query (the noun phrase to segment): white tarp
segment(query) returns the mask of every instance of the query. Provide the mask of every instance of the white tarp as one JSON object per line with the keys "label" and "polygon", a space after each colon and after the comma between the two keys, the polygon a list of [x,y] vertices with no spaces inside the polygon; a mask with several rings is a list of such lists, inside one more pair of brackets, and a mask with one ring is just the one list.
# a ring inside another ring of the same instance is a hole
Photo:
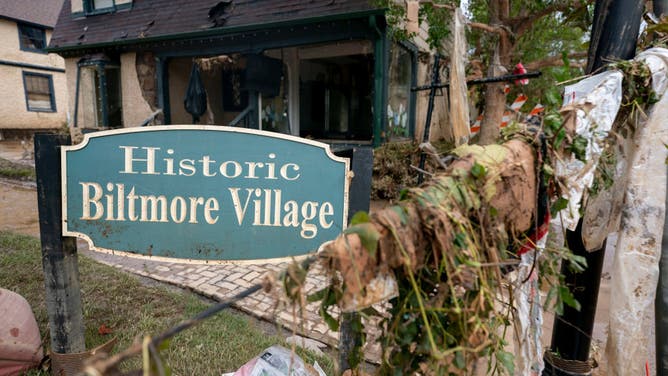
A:
{"label": "white tarp", "polygon": [[[648,118],[635,125],[635,132],[626,141],[618,137],[620,151],[617,156],[625,159],[617,162],[615,181],[617,185],[590,202],[584,211],[595,213],[585,218],[584,241],[588,249],[596,249],[608,232],[620,228],[612,271],[609,326],[606,354],[609,375],[644,375],[646,362],[653,364],[651,350],[654,346],[651,328],[658,275],[665,206],[666,180],[665,160],[668,155],[666,147],[668,143],[668,96],[663,96],[668,84],[668,50],[656,48],[640,53],[635,59],[646,62],[652,73],[652,87],[662,99],[651,107]],[[571,205],[560,213],[560,221],[570,229],[574,229],[579,219],[579,208],[587,189],[591,186],[602,149],[602,142],[607,136],[621,101],[621,73],[612,71],[600,74],[566,88],[564,105],[581,106],[577,111],[577,133],[588,139],[587,164],[571,159],[557,167],[557,176],[564,179]]]}

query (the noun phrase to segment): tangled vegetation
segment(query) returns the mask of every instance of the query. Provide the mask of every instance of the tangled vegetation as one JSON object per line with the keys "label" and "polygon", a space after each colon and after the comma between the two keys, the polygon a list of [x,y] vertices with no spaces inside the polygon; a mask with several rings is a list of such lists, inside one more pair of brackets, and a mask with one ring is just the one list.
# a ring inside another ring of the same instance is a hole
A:
{"label": "tangled vegetation", "polygon": [[[527,236],[538,223],[539,214],[537,206],[543,158],[539,139],[522,133],[501,145],[477,146],[466,145],[453,150],[454,160],[444,173],[436,174],[424,187],[405,189],[398,204],[368,216],[358,214],[347,231],[324,251],[322,258],[331,278],[330,285],[310,296],[309,301],[321,301],[321,314],[332,330],[338,330],[338,322],[331,314],[332,306],[361,310],[363,316],[379,316],[384,352],[382,374],[467,374],[481,357],[489,358],[488,370],[511,375],[514,371],[513,355],[507,351],[504,329],[512,320],[511,286],[504,277],[519,262],[518,251],[531,242]],[[559,260],[567,259],[582,271],[583,260],[575,257],[565,248],[547,255],[552,274],[542,279],[554,284],[551,303],[557,307],[564,304],[577,305],[567,288],[559,285]],[[396,294],[389,302],[389,309],[381,313],[371,306],[382,299],[387,278],[396,281]],[[354,366],[363,357],[354,352],[349,362]],[[290,273],[285,285],[299,284],[289,277],[305,273]],[[362,320],[352,326],[362,336]]]}

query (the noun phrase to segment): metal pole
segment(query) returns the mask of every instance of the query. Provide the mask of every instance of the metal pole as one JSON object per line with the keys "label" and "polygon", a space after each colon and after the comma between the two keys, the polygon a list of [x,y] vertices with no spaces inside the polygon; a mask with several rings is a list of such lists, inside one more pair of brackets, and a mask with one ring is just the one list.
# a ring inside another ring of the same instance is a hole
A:
{"label": "metal pole", "polygon": [[[565,281],[582,307],[581,313],[567,306],[562,316],[556,317],[552,334],[551,352],[559,355],[546,356],[544,375],[589,375],[591,371],[583,373],[564,365],[561,360],[573,361],[583,363],[588,360],[605,250],[605,243],[601,249],[591,252],[587,252],[582,242],[581,221],[576,230],[567,234],[568,245],[574,254],[585,257],[588,264],[587,270],[577,275],[566,268],[561,268]],[[639,30],[644,2],[620,0],[597,0],[588,59],[587,74],[595,71],[614,60],[626,60],[632,58],[635,54],[636,40]]]}
{"label": "metal pole", "polygon": [[34,137],[37,190],[42,256],[46,293],[46,306],[48,315],[51,341],[51,351],[58,353],[68,353],[83,352],[85,348],[83,315],[80,290],[77,252],[75,238],[62,236],[62,207],[60,146],[70,144],[70,136],[50,134],[38,134]]}
{"label": "metal pole", "polygon": [[[437,89],[440,84],[440,75],[439,71],[440,61],[440,55],[436,54],[434,57],[434,65],[432,69],[432,81],[429,96],[428,106],[425,124],[425,128],[423,134],[423,143],[429,142],[430,127],[434,105],[434,100],[435,94]],[[426,159],[426,155],[423,151],[420,156],[419,167],[420,171],[424,170],[425,161]],[[418,176],[418,184],[421,184],[423,181],[423,173],[419,171]]]}
{"label": "metal pole", "polygon": [[[662,242],[662,250],[659,265],[660,272],[656,295],[655,308],[655,328],[656,350],[656,360],[657,376],[668,376],[668,210],[666,210],[664,224]],[[666,194],[666,208],[668,208],[668,188]]]}

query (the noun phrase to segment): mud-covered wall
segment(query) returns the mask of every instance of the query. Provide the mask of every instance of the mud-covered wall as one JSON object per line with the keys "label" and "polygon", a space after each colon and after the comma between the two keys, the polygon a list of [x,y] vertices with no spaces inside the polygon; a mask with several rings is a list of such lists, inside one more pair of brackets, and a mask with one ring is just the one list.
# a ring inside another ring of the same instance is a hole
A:
{"label": "mud-covered wall", "polygon": [[[122,54],[120,58],[121,66],[121,85],[122,95],[123,121],[124,127],[133,127],[138,126],[151,115],[153,111],[143,94],[138,75],[138,67],[136,64],[136,52]],[[145,77],[148,72],[150,75],[150,68],[143,73]],[[142,64],[142,69],[146,66]]]}

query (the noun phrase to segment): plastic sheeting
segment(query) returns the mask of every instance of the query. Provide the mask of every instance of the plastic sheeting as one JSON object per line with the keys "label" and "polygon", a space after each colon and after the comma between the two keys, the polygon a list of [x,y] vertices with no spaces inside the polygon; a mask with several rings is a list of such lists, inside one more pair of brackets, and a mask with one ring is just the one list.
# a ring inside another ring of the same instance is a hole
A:
{"label": "plastic sheeting", "polygon": [[536,249],[521,255],[521,262],[513,278],[514,326],[513,337],[515,349],[515,375],[540,375],[544,367],[543,358],[543,350],[541,342],[543,319],[543,314],[538,283],[538,270],[534,268],[534,258],[540,258],[540,253],[546,246],[547,234],[536,243]]}
{"label": "plastic sheeting", "polygon": [[569,230],[574,231],[580,218],[580,209],[583,196],[587,189],[591,187],[594,180],[594,175],[603,147],[603,142],[611,129],[621,103],[622,95],[622,73],[615,71],[607,71],[564,88],[564,109],[569,108],[576,112],[575,127],[576,134],[584,137],[589,141],[586,151],[586,163],[575,158],[575,156],[557,162],[556,169],[556,176],[564,182],[565,186],[564,198],[569,201],[568,207],[560,212],[555,221],[560,222]]}
{"label": "plastic sheeting", "polygon": [[[652,73],[652,87],[662,99],[650,109],[648,118],[636,125],[634,134],[627,139],[619,139],[615,183],[612,188],[586,203],[583,240],[588,249],[596,249],[609,232],[619,229],[618,238],[612,273],[609,327],[609,334],[606,350],[609,375],[644,375],[646,362],[654,363],[649,350],[655,345],[650,330],[659,271],[658,264],[661,253],[661,242],[665,209],[666,177],[665,161],[667,156],[668,132],[668,96],[662,96],[668,87],[668,50],[655,48],[641,53],[635,58],[646,63]],[[583,198],[587,201],[586,190],[591,187],[603,146],[618,110],[621,97],[621,73],[610,70],[566,88],[564,105],[576,111],[576,132],[589,140],[586,163],[571,159],[557,166],[556,174],[564,180],[570,205],[556,219],[570,229],[574,229],[579,219],[579,211]]]}
{"label": "plastic sheeting", "polygon": [[668,117],[668,96],[664,95],[660,101],[654,105],[646,122],[638,127],[635,133],[633,149],[629,163],[628,183],[612,273],[611,290],[616,292],[611,296],[610,307],[610,328],[606,351],[611,375],[633,375],[642,374],[646,361],[653,361],[648,350],[654,346],[653,338],[649,335],[659,271],[658,264],[661,254],[661,244],[665,207],[666,177],[665,161],[667,156],[665,144],[668,143],[668,130],[666,124]]}

